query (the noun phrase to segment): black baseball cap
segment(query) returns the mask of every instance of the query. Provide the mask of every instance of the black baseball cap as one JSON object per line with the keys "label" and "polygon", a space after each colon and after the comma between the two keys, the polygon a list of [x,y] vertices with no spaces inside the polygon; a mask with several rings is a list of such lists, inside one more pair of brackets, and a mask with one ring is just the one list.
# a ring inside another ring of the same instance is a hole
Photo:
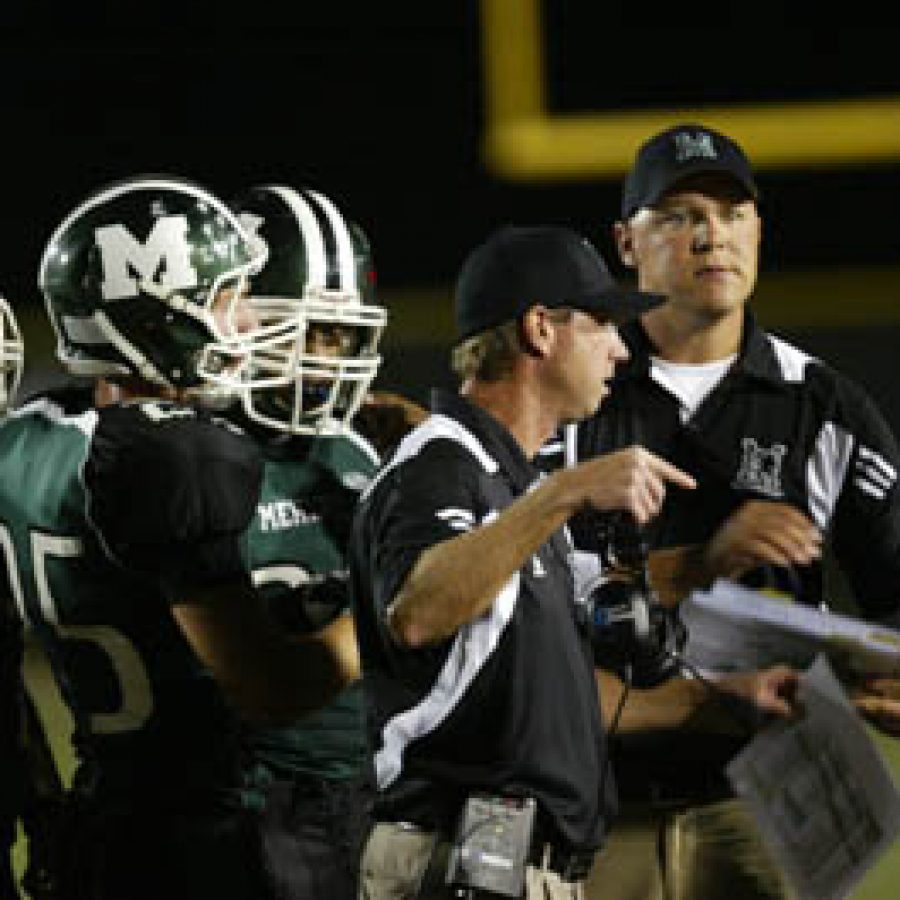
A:
{"label": "black baseball cap", "polygon": [[462,267],[456,284],[455,307],[458,342],[511,320],[516,320],[535,304],[541,304],[549,308],[566,307],[601,313],[618,323],[635,318],[663,302],[664,296],[620,287],[615,281],[602,257],[587,239],[570,229],[557,226],[519,226],[507,225],[494,232],[469,254]]}
{"label": "black baseball cap", "polygon": [[627,220],[640,208],[654,206],[676,183],[689,176],[702,173],[723,173],[729,175],[756,201],[759,197],[759,191],[748,159],[740,146],[730,138],[710,128],[696,124],[681,124],[654,135],[639,147],[633,166],[624,183],[621,206],[622,220]]}

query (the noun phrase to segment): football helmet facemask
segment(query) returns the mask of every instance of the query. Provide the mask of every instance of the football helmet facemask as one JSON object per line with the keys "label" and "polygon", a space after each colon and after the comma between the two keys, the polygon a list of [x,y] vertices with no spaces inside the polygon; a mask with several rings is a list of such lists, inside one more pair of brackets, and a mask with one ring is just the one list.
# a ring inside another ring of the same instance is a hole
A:
{"label": "football helmet facemask", "polygon": [[127,178],[98,190],[67,216],[48,242],[40,265],[39,283],[56,336],[58,358],[72,374],[93,376],[132,375],[152,383],[185,389],[202,384],[196,367],[203,347],[214,341],[223,353],[236,354],[237,336],[232,332],[233,318],[214,315],[214,304],[226,296],[244,293],[249,276],[264,263],[264,251],[259,243],[250,240],[232,210],[201,186],[172,175]]}
{"label": "football helmet facemask", "polygon": [[215,364],[218,348],[211,346],[204,355],[213,365],[200,365],[205,377],[227,385],[238,381],[247,416],[270,428],[296,434],[340,434],[348,428],[381,364],[378,346],[388,312],[374,302],[374,275],[368,239],[360,228],[347,220],[328,198],[317,192],[274,185],[254,187],[232,204],[246,230],[267,249],[266,265],[251,278],[250,294],[240,302],[255,324],[241,332],[245,350],[240,367],[222,367]]}
{"label": "football helmet facemask", "polygon": [[20,329],[11,307],[4,297],[0,296],[0,415],[10,407],[20,382],[24,363],[24,345]]}

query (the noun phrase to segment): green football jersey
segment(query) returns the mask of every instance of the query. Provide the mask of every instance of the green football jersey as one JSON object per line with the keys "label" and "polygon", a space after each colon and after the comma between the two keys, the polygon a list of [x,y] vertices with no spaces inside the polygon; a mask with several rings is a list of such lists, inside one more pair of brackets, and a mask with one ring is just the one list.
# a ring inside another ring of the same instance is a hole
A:
{"label": "green football jersey", "polygon": [[[244,550],[254,581],[272,615],[288,633],[301,634],[317,629],[349,610],[346,550],[358,496],[374,475],[379,460],[375,451],[361,436],[350,434],[338,437],[295,438],[267,442],[262,448],[265,457],[263,486],[253,523],[244,536]],[[307,716],[289,728],[250,728],[247,737],[255,759],[281,778],[299,775],[333,779],[358,778],[368,761],[361,683],[357,682],[341,693],[327,708]]]}
{"label": "green football jersey", "polygon": [[[100,534],[90,512],[99,495],[85,487],[85,468],[120,441],[119,430],[135,435],[127,419],[140,419],[140,428],[165,430],[175,460],[198,428],[189,415],[155,420],[135,410],[99,411],[63,395],[32,400],[0,422],[0,539],[10,591],[22,620],[44,647],[74,721],[74,748],[80,767],[78,782],[102,793],[184,798],[196,792],[238,799],[242,783],[239,730],[235,717],[207,670],[198,661],[174,621],[159,579],[127,570],[112,554],[113,534]],[[154,526],[148,521],[161,505],[154,481],[157,469],[171,477],[170,461],[155,443],[146,462],[135,462],[138,479],[126,493],[135,531],[169,530],[167,521]],[[185,508],[197,480],[189,470],[179,478],[187,490],[169,492],[166,514],[184,523]],[[213,449],[222,429],[206,421],[203,449]],[[145,444],[143,432],[135,443]],[[119,481],[110,490],[124,489]]]}

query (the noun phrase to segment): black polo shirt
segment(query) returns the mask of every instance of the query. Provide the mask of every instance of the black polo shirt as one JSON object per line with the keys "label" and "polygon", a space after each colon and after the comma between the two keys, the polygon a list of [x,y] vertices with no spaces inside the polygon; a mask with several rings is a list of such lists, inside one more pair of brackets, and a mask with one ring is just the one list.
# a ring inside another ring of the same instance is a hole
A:
{"label": "black polo shirt", "polygon": [[[652,377],[652,344],[639,322],[621,329],[632,358],[618,369],[610,394],[595,416],[568,428],[537,455],[540,467],[545,470],[639,443],[695,476],[698,485],[693,492],[669,486],[662,513],[646,531],[652,549],[707,541],[727,517],[748,499],[790,502],[809,516],[825,534],[830,550],[846,577],[863,615],[897,625],[900,602],[900,496],[896,487],[900,458],[895,438],[869,396],[848,378],[794,346],[761,330],[748,310],[739,355],[729,371],[689,418],[683,422],[681,402]],[[664,745],[655,742],[645,757],[630,749],[616,758],[623,798],[633,783],[639,791],[652,771],[667,770],[683,781],[692,767],[698,782],[706,782],[736,746],[717,751],[711,742],[678,735],[684,749],[670,736]],[[792,571],[763,568],[747,575],[749,586],[789,589],[799,600],[813,604],[826,600],[820,564]],[[597,549],[597,518],[584,516],[572,522],[573,537],[580,550]]]}
{"label": "black polo shirt", "polygon": [[[686,422],[682,422],[679,400],[651,377],[652,344],[638,323],[622,329],[632,358],[620,369],[601,410],[578,426],[566,429],[564,439],[548,443],[537,459],[546,471],[563,464],[565,453],[571,462],[635,444],[643,445],[694,475],[699,486],[693,492],[669,486],[662,513],[647,531],[651,547],[660,548],[707,541],[730,514],[748,499],[775,500],[796,505],[823,530],[865,616],[895,622],[900,606],[900,494],[897,489],[900,451],[888,425],[862,387],[796,347],[762,331],[747,312],[741,350],[731,369]],[[756,580],[787,578],[799,600],[816,604],[825,599],[818,565],[803,573],[755,573]],[[589,549],[597,529],[586,518],[572,522],[576,545]]]}
{"label": "black polo shirt", "polygon": [[510,434],[492,417],[460,396],[435,391],[432,416],[405,438],[360,504],[351,545],[351,578],[379,790],[375,816],[383,820],[410,821],[425,827],[451,829],[465,797],[474,790],[535,797],[549,838],[579,850],[599,847],[613,803],[600,801],[604,745],[589,643],[579,627],[571,571],[571,543],[564,529],[556,533],[507,581],[489,611],[440,644],[416,650],[399,647],[388,634],[385,612],[420,554],[430,546],[487,523],[534,484],[539,475]]}

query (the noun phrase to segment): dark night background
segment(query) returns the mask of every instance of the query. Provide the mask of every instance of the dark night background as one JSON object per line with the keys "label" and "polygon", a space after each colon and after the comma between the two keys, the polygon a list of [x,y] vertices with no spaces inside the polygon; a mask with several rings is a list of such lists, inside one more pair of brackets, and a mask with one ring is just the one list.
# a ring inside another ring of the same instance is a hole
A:
{"label": "dark night background", "polygon": [[[0,214],[0,286],[23,316],[29,340],[29,379],[42,375],[53,360],[34,280],[43,244],[59,220],[88,193],[111,179],[143,172],[173,172],[201,181],[225,199],[253,182],[272,181],[316,187],[336,200],[372,236],[382,298],[393,314],[380,383],[423,398],[427,383],[447,379],[443,362],[453,276],[468,249],[500,222],[565,222],[589,235],[611,260],[608,225],[618,209],[618,177],[529,184],[508,182],[487,170],[482,152],[484,74],[477,2],[440,4],[333,4],[325,10],[299,3],[266,16],[266,4],[132,8],[120,4],[68,10],[62,19],[50,6],[6,7],[0,15],[0,82],[4,86],[2,110],[3,205]],[[724,8],[703,27],[645,28],[627,11],[588,2],[543,0],[547,104],[556,113],[622,110],[685,105],[900,95],[896,26],[852,28],[821,34],[774,19],[766,30],[749,31],[741,16]],[[759,171],[765,219],[763,273],[844,271],[886,266],[893,274],[900,309],[900,166],[871,164],[829,169]],[[816,322],[814,301],[809,318],[779,332],[828,357],[871,388],[899,428],[900,412],[892,400],[898,329],[891,321],[829,329]],[[55,23],[50,32],[37,27],[41,16]]]}
{"label": "dark night background", "polygon": [[[115,179],[141,173],[172,173],[199,180],[225,200],[252,184],[270,181],[317,188],[335,200],[372,237],[381,298],[392,316],[384,343],[385,361],[377,383],[424,401],[430,383],[451,384],[446,365],[453,278],[466,252],[499,223],[569,223],[591,238],[617,270],[609,229],[618,209],[619,177],[531,183],[506,181],[488,169],[483,156],[485,77],[478,0],[395,2],[193,3],[59,2],[6,0],[0,6],[0,288],[14,304],[27,338],[25,394],[59,377],[36,277],[43,246],[60,220],[91,191]],[[540,0],[544,18],[545,91],[551,114],[858,97],[900,97],[900,23],[880,21],[855,27],[871,9],[840,6],[837,27],[824,30],[822,5],[612,4],[586,0]],[[900,436],[900,158],[890,163],[757,171],[763,195],[764,242],[757,308],[764,325],[835,364],[869,389]],[[895,848],[892,868],[861,900],[894,896],[900,864]],[[513,34],[520,24],[512,14],[506,28]]]}

